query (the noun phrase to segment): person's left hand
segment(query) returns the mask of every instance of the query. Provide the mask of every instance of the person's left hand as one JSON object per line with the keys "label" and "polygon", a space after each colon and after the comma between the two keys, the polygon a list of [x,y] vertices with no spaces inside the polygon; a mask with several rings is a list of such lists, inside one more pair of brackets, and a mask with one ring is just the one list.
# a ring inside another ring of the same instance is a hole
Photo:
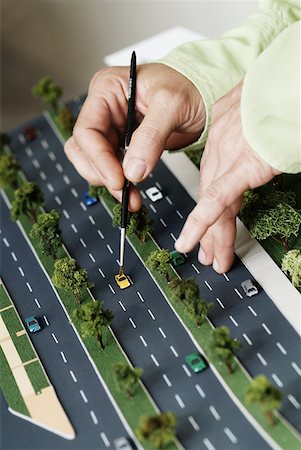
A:
{"label": "person's left hand", "polygon": [[281,172],[272,167],[253,151],[245,138],[242,130],[240,104],[243,81],[242,81],[215,104],[212,111],[212,124],[210,128],[206,145],[201,161],[200,176],[200,200],[188,217],[175,246],[178,251],[184,253],[190,251],[200,240],[199,261],[206,266],[212,264],[217,273],[224,273],[231,268],[234,257],[234,244],[236,233],[236,218],[241,206],[243,194],[246,190],[258,187],[266,183]]}

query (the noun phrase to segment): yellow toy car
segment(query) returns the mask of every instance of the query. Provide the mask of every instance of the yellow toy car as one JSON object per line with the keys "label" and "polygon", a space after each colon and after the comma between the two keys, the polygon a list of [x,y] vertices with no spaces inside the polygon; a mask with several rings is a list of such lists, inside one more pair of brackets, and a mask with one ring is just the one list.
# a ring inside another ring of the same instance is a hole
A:
{"label": "yellow toy car", "polygon": [[124,289],[130,286],[131,284],[129,280],[126,275],[122,273],[123,274],[118,274],[115,276],[115,280],[117,284],[120,288],[120,289]]}

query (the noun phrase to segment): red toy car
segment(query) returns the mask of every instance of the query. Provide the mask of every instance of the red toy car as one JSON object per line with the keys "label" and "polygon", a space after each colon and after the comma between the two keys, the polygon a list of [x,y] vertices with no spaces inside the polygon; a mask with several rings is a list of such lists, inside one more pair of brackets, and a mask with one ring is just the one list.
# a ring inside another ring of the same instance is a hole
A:
{"label": "red toy car", "polygon": [[29,126],[25,128],[24,127],[23,134],[26,142],[29,142],[35,139],[37,136],[35,128],[31,126]]}

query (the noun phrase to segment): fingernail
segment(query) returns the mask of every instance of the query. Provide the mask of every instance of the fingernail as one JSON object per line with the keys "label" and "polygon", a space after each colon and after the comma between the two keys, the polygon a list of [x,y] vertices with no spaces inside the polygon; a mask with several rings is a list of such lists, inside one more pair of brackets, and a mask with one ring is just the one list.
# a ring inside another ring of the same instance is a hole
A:
{"label": "fingernail", "polygon": [[128,160],[124,169],[125,173],[125,176],[129,179],[133,181],[140,181],[143,177],[145,173],[147,168],[145,162],[142,160],[134,158],[135,159],[130,159]]}
{"label": "fingernail", "polygon": [[206,256],[205,251],[204,253],[203,249],[200,248],[198,254],[198,259],[201,264],[206,265],[206,258],[207,260]]}
{"label": "fingernail", "polygon": [[219,263],[215,260],[217,259],[214,259],[213,264],[213,269],[217,272],[219,272]]}
{"label": "fingernail", "polygon": [[183,252],[184,252],[185,240],[186,242],[185,236],[182,235],[181,234],[175,243],[175,246],[178,251]]}

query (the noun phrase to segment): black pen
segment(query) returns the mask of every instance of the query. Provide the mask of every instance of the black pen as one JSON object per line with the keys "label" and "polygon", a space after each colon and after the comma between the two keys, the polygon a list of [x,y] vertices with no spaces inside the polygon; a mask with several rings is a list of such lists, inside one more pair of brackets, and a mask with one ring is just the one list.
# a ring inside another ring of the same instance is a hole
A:
{"label": "black pen", "polygon": [[[129,78],[128,93],[128,108],[126,128],[125,143],[124,154],[125,154],[130,143],[131,138],[133,133],[135,129],[135,105],[136,83],[136,55],[133,50],[131,57],[130,72]],[[128,206],[130,186],[130,181],[125,179],[122,195],[121,227],[120,244],[120,256],[119,260],[120,266],[119,275],[123,275],[124,257],[124,253],[126,232],[128,213]]]}

